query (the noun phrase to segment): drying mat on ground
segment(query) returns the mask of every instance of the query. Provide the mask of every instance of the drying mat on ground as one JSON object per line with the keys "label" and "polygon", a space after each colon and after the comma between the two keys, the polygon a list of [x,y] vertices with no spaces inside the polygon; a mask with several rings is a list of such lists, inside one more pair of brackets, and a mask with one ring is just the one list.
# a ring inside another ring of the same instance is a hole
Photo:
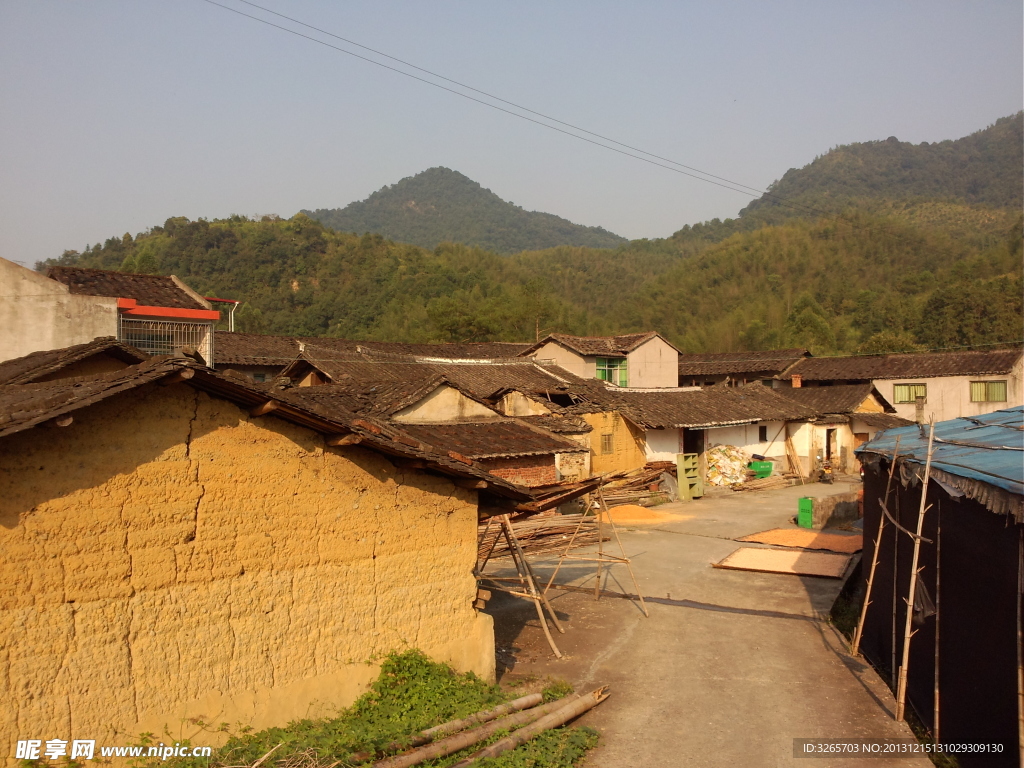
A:
{"label": "drying mat on ground", "polygon": [[718,563],[712,564],[717,568],[731,569],[834,578],[842,578],[851,559],[850,555],[815,553],[800,551],[767,549],[748,547],[738,549]]}
{"label": "drying mat on ground", "polygon": [[741,542],[752,542],[780,546],[829,551],[850,554],[856,553],[863,548],[863,535],[849,535],[794,529],[773,529],[736,539]]}

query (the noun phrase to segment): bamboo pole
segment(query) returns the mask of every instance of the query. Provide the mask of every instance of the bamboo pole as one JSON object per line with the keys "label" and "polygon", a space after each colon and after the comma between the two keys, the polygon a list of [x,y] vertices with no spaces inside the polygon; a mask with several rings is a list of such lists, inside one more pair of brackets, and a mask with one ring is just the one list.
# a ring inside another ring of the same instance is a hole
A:
{"label": "bamboo pole", "polygon": [[427,760],[443,757],[466,748],[486,739],[498,732],[528,724],[566,706],[567,700],[563,699],[506,716],[474,729],[453,735],[416,749],[375,762],[372,768],[407,768]]}
{"label": "bamboo pole", "polygon": [[468,768],[483,759],[492,758],[517,747],[543,732],[560,726],[591,709],[608,697],[607,688],[603,687],[566,704],[561,708],[522,728],[455,764],[450,768]]}
{"label": "bamboo pole", "polygon": [[912,634],[911,625],[919,571],[918,566],[922,531],[927,499],[927,493],[930,477],[930,470],[933,452],[935,424],[932,418],[930,426],[925,471],[921,491],[921,500],[919,508],[910,573],[910,581],[903,641],[902,659],[899,671],[897,693],[896,720],[902,720],[904,715],[907,683],[910,643]]}
{"label": "bamboo pole", "polygon": [[1020,528],[1018,555],[1018,571],[1017,620],[1017,680],[1018,702],[1018,739],[1020,764],[1024,766],[1024,626],[1022,626],[1022,601],[1024,601],[1024,528]]}
{"label": "bamboo pole", "polygon": [[507,514],[502,516],[502,526],[518,572],[523,579],[534,603],[543,632],[556,658],[563,658],[550,632],[536,584],[534,583],[529,570],[525,566],[525,558],[516,538]]}
{"label": "bamboo pole", "polygon": [[[603,547],[603,520],[604,514],[598,514],[598,560],[594,595],[595,599],[600,599],[602,569]],[[603,490],[603,486],[599,486],[598,491],[598,495],[600,506],[599,508],[610,517],[610,515],[607,511],[607,505],[604,499]]]}
{"label": "bamboo pole", "polygon": [[634,572],[632,568],[630,559],[626,557],[624,549],[618,534],[617,528],[602,495],[601,500],[604,507],[604,512],[608,517],[610,526],[620,551],[621,559],[626,565],[637,593],[641,609],[645,616],[649,618],[649,613],[645,603]]}
{"label": "bamboo pole", "polygon": [[936,549],[935,602],[935,644],[933,710],[933,741],[937,744],[941,743],[940,714],[940,637],[941,573],[940,561],[941,553],[941,499],[937,507]]}
{"label": "bamboo pole", "polygon": [[537,692],[511,701],[489,710],[481,711],[462,719],[447,722],[419,732],[406,742],[392,742],[375,753],[367,752],[354,753],[346,759],[351,763],[365,762],[385,752],[418,747],[449,735],[465,730],[473,725],[485,723],[506,715],[534,707],[542,702],[543,696]]}
{"label": "bamboo pole", "polygon": [[[881,542],[885,519],[885,515],[880,513],[878,530],[874,544],[873,555],[863,603],[859,620],[855,632],[851,648],[851,655],[858,655],[861,638],[868,608],[871,602],[871,596],[874,578],[879,558],[879,547]],[[899,445],[901,436],[897,436],[887,481],[883,506],[888,503],[891,485],[898,456]]]}

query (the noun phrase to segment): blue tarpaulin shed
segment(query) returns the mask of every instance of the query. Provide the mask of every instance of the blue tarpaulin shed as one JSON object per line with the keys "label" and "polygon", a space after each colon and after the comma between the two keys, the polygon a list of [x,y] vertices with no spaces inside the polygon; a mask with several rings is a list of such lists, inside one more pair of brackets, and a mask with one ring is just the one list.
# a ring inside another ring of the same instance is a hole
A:
{"label": "blue tarpaulin shed", "polygon": [[[1016,407],[979,416],[959,418],[936,423],[932,463],[933,476],[945,485],[951,486],[982,502],[994,512],[1013,513],[1019,521],[1024,511],[1024,407]],[[865,453],[891,458],[899,436],[899,458],[904,462],[924,466],[927,457],[928,427],[915,425],[887,430],[858,448],[856,452],[862,460],[871,460]],[[992,492],[992,487],[1006,493]]]}

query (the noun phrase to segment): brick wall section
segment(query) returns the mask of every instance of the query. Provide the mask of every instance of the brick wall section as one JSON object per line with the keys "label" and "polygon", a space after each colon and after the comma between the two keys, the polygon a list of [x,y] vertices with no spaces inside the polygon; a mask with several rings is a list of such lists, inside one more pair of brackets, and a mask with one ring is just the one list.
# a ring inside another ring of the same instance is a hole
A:
{"label": "brick wall section", "polygon": [[480,462],[484,469],[501,478],[529,487],[543,485],[557,482],[555,460],[552,454],[547,455],[486,459]]}
{"label": "brick wall section", "polygon": [[398,469],[381,455],[358,447],[325,449],[322,435],[268,416],[253,419],[233,405],[181,384],[143,388],[76,412],[71,427],[34,430],[0,439],[0,642],[0,742],[12,746],[17,739],[97,739],[106,744],[128,744],[143,731],[179,733],[185,717],[265,727],[325,714],[352,701],[377,674],[365,660],[408,645],[485,676],[493,675],[494,651],[490,618],[473,610],[477,518],[476,495],[441,477]]}

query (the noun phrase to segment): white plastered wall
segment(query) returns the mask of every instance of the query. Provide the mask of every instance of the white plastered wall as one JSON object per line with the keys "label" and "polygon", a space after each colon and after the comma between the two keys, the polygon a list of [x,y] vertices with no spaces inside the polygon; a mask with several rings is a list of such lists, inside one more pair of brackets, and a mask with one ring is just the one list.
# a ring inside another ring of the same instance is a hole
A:
{"label": "white plastered wall", "polygon": [[679,378],[678,369],[678,352],[662,338],[655,336],[642,344],[627,355],[628,375],[628,383],[630,387],[677,387]]}
{"label": "white plastered wall", "polygon": [[64,284],[0,257],[0,334],[0,361],[17,358],[38,351],[56,349],[89,342],[99,336],[117,336],[117,298],[72,295]]}
{"label": "white plastered wall", "polygon": [[501,417],[497,412],[466,396],[457,389],[446,384],[442,384],[421,400],[397,412],[392,416],[393,420],[402,423],[433,423],[470,420],[497,419]]}
{"label": "white plastered wall", "polygon": [[555,342],[547,342],[533,354],[539,360],[552,360],[558,365],[571,373],[584,378],[596,378],[596,358],[582,356]]}
{"label": "white plastered wall", "polygon": [[[872,383],[886,399],[895,406],[898,415],[910,420],[916,420],[916,407],[914,403],[899,404],[895,402],[894,393],[895,384],[926,384],[925,420],[934,417],[937,422],[962,417],[976,416],[1007,408],[1024,405],[1024,389],[1021,384],[1024,379],[1024,356],[1018,360],[1011,373],[988,376],[957,376],[876,380]],[[1007,402],[972,402],[970,397],[971,381],[1006,381]]]}

